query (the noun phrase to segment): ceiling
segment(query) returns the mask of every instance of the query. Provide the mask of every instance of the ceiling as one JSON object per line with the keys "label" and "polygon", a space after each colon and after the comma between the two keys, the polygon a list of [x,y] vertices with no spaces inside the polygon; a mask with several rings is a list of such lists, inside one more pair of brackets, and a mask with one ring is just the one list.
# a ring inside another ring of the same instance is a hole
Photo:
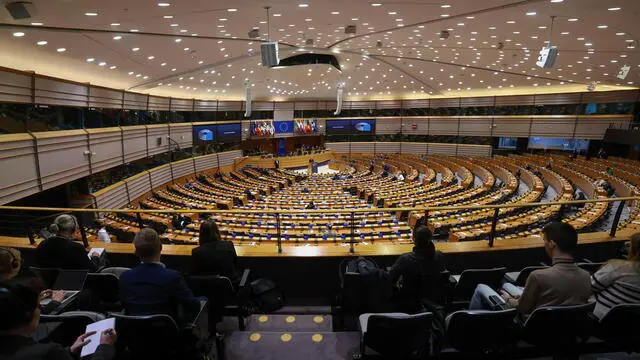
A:
{"label": "ceiling", "polygon": [[[375,100],[585,91],[587,83],[598,82],[598,90],[634,88],[640,84],[639,22],[640,0],[487,0],[377,1],[351,0],[347,1],[283,0],[269,1],[143,0],[32,0],[36,10],[35,17],[15,22],[3,8],[0,12],[0,65],[81,82],[159,95],[187,98],[231,100],[244,99],[244,80],[251,81],[253,98],[257,100],[335,99],[337,84],[345,83],[345,100]],[[337,57],[342,67],[341,72],[329,65],[306,65],[277,69],[262,67],[260,56],[260,43],[268,38],[280,42],[280,59],[304,52],[331,53]],[[559,55],[553,69],[540,69],[535,64],[538,52],[550,38],[551,16],[555,16],[552,44],[559,47]],[[616,78],[620,67],[625,64],[633,67],[625,81]],[[248,31],[258,28],[261,38],[248,39]],[[345,35],[345,26],[356,25],[356,35]],[[450,33],[448,40],[439,39],[442,29]],[[268,18],[265,8],[270,5]]]}

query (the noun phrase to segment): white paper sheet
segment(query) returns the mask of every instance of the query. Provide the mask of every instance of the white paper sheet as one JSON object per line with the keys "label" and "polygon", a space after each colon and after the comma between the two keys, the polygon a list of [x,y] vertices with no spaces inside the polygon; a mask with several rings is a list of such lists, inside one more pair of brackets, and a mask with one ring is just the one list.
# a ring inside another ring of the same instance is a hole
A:
{"label": "white paper sheet", "polygon": [[81,357],[89,355],[94,354],[100,344],[100,337],[102,332],[109,329],[115,329],[115,318],[107,318],[107,319],[100,321],[87,325],[85,333],[87,332],[96,331],[96,333],[88,338],[92,340],[88,344],[83,347],[81,351]]}

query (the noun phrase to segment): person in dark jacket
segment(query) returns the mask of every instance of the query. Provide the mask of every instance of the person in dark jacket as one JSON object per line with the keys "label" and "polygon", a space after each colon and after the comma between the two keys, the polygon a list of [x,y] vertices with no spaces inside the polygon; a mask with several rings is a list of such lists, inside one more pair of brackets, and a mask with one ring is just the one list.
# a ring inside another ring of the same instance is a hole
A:
{"label": "person in dark jacket", "polygon": [[[31,337],[37,330],[40,318],[40,312],[39,305],[41,288],[33,278],[26,281],[18,281],[12,280],[0,284],[0,360],[33,360],[37,359],[56,360],[72,360],[78,358],[81,348],[92,340],[88,338],[96,332],[91,332],[80,335],[70,348],[65,348],[61,345],[53,342],[45,343],[37,343]],[[100,334],[100,344],[92,357],[93,360],[109,360],[115,358],[115,344],[117,337],[114,329],[109,329]]]}
{"label": "person in dark jacket", "polygon": [[69,270],[88,270],[93,272],[97,270],[99,261],[97,253],[90,259],[83,245],[73,241],[74,235],[78,229],[78,224],[76,218],[71,215],[64,214],[57,217],[48,229],[56,235],[41,242],[36,249],[35,253],[36,261],[35,259],[36,266],[43,268],[55,268]]}
{"label": "person in dark jacket", "polygon": [[394,298],[394,302],[399,310],[406,311],[417,310],[415,302],[416,299],[428,299],[435,303],[439,303],[444,290],[440,281],[442,272],[446,270],[442,253],[436,250],[432,240],[432,234],[428,227],[419,224],[414,230],[413,238],[414,242],[414,247],[412,252],[401,255],[390,269],[389,274],[392,282],[398,286],[399,290]]}
{"label": "person in dark jacket", "polygon": [[235,283],[240,282],[240,275],[237,269],[237,255],[233,243],[229,241],[222,241],[217,224],[213,220],[203,221],[200,228],[199,239],[200,245],[192,250],[192,262],[193,266],[192,275],[219,275],[227,277]]}
{"label": "person in dark jacket", "polygon": [[150,228],[144,228],[139,231],[134,238],[135,253],[141,259],[141,264],[121,274],[119,281],[119,295],[127,314],[141,316],[159,314],[165,314],[173,317],[179,325],[185,325],[195,318],[201,308],[200,299],[195,297],[187,286],[181,274],[176,271],[167,269],[165,265],[160,262],[162,244],[156,231]]}

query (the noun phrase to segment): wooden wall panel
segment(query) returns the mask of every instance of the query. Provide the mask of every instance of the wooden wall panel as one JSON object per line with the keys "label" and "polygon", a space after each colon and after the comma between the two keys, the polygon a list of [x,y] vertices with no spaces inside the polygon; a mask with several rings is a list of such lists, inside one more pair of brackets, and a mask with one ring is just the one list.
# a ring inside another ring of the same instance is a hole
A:
{"label": "wooden wall panel", "polygon": [[491,136],[492,128],[492,117],[459,117],[460,122],[459,135],[464,136]]}
{"label": "wooden wall panel", "polygon": [[[352,142],[351,145],[351,150],[350,148],[351,153],[373,153],[374,151],[374,142]],[[376,143],[376,145],[378,144],[380,143]]]}
{"label": "wooden wall panel", "polygon": [[460,98],[440,98],[436,99],[431,99],[430,104],[430,108],[450,108],[459,107],[460,105]]}
{"label": "wooden wall panel", "polygon": [[188,99],[180,99],[172,98],[171,101],[171,111],[192,111],[194,107],[194,100]]}
{"label": "wooden wall panel", "polygon": [[122,134],[120,128],[105,128],[103,129],[88,129],[91,155],[91,169],[92,173],[96,173],[105,170],[123,163],[122,142]]}
{"label": "wooden wall panel", "polygon": [[105,209],[117,209],[123,207],[129,203],[129,199],[127,193],[126,187],[124,182],[118,184],[108,188],[107,191],[101,191],[97,194],[95,196],[96,203],[98,208]]}
{"label": "wooden wall panel", "polygon": [[559,117],[547,117],[541,118],[537,117],[533,119],[531,126],[531,132],[529,136],[554,137],[564,137],[564,135],[572,136],[575,124],[575,117]]}
{"label": "wooden wall panel", "polygon": [[169,111],[170,109],[170,105],[171,99],[166,97],[153,96],[149,96],[148,99],[148,110],[159,111]]}
{"label": "wooden wall panel", "polygon": [[252,101],[252,110],[259,111],[273,111],[275,108],[275,103],[271,101],[261,101],[255,102],[257,101]]}
{"label": "wooden wall panel", "polygon": [[274,106],[273,110],[286,111],[293,111],[294,109],[294,103],[292,102],[274,102],[273,105]]}
{"label": "wooden wall panel", "polygon": [[343,142],[340,142],[336,143],[325,143],[325,145],[326,149],[334,151],[334,153],[338,154],[342,154],[349,153],[350,145],[350,143]]}
{"label": "wooden wall panel", "polygon": [[83,130],[67,130],[69,131],[51,132],[45,132],[33,133],[37,140],[39,165],[43,190],[67,183],[73,180],[90,175],[89,160],[88,134]]}
{"label": "wooden wall panel", "polygon": [[31,76],[27,74],[0,70],[0,102],[6,102],[29,103],[32,101],[31,96]]}
{"label": "wooden wall panel", "polygon": [[610,127],[627,128],[629,123],[632,121],[632,115],[620,117],[621,116],[611,116],[603,115],[601,116],[582,116],[578,117],[575,129],[575,138],[580,139],[586,139],[603,140],[606,131]]}
{"label": "wooden wall panel", "polygon": [[430,100],[428,99],[420,99],[416,100],[405,100],[404,103],[404,107],[407,109],[416,109],[429,108],[430,106]]}
{"label": "wooden wall panel", "polygon": [[156,125],[147,125],[147,142],[148,156],[151,156],[169,151],[169,142],[167,138],[169,135],[169,129],[168,125],[164,124],[160,124]]}
{"label": "wooden wall panel", "polygon": [[123,91],[101,87],[93,86],[89,86],[89,106],[99,108],[122,108],[123,102]]}
{"label": "wooden wall panel", "polygon": [[0,161],[4,170],[0,172],[0,205],[2,205],[29,195],[34,194],[40,191],[39,186],[36,159],[36,153],[33,138],[28,134],[13,134],[0,136]]}
{"label": "wooden wall panel", "polygon": [[146,110],[148,106],[148,95],[128,92],[125,92],[124,101],[124,109],[141,110]]}
{"label": "wooden wall panel", "polygon": [[637,89],[632,91],[616,91],[596,92],[592,92],[584,93],[583,98],[583,103],[608,103],[617,102],[621,103],[638,101],[640,93]]}
{"label": "wooden wall panel", "polygon": [[487,107],[494,106],[495,102],[495,97],[491,96],[490,97],[486,97],[464,98],[460,98],[460,106],[463,107]]}
{"label": "wooden wall panel", "polygon": [[403,142],[401,145],[401,153],[406,154],[424,155],[427,154],[428,149],[428,145],[429,144],[425,143]]}
{"label": "wooden wall panel", "polygon": [[198,111],[217,111],[218,103],[219,102],[215,100],[209,101],[204,101],[196,100],[195,103],[195,110]]}
{"label": "wooden wall panel", "polygon": [[510,137],[529,137],[530,126],[531,126],[529,117],[494,117],[493,124],[493,136]]}
{"label": "wooden wall panel", "polygon": [[429,143],[428,148],[428,154],[430,155],[434,154],[443,155],[447,155],[456,156],[457,144],[439,143]]}
{"label": "wooden wall panel", "polygon": [[457,151],[458,156],[475,156],[490,157],[492,152],[492,147],[487,145],[476,145],[462,144],[458,144]]}
{"label": "wooden wall panel", "polygon": [[[377,142],[375,146],[375,152],[377,153],[381,153],[396,154],[401,152],[401,143],[399,142]],[[357,151],[353,151],[353,146],[352,148],[352,152],[356,152]]]}
{"label": "wooden wall panel", "polygon": [[375,130],[375,134],[380,135],[399,134],[401,130],[401,123],[400,118],[376,118]]}
{"label": "wooden wall panel", "polygon": [[541,94],[535,95],[534,100],[534,105],[545,105],[568,104],[576,104],[581,103],[582,93],[568,93],[564,94]]}
{"label": "wooden wall panel", "polygon": [[229,151],[221,153],[218,154],[219,158],[219,166],[223,166],[232,165],[234,164],[235,159],[238,159],[242,157],[242,151],[240,150],[236,150],[232,151]]}
{"label": "wooden wall panel", "polygon": [[218,168],[217,154],[210,154],[212,155],[207,155],[194,158],[195,168],[196,173],[198,173],[214,168]]}
{"label": "wooden wall panel", "polygon": [[427,135],[429,128],[429,119],[425,117],[423,118],[413,117],[408,118],[402,118],[402,135]]}
{"label": "wooden wall panel", "polygon": [[122,127],[123,135],[124,163],[127,163],[142,158],[147,157],[147,132],[145,126],[129,126],[127,127]]}
{"label": "wooden wall panel", "polygon": [[55,105],[84,107],[88,106],[88,86],[72,83],[64,82],[52,79],[36,77],[35,80],[35,102],[38,104]]}
{"label": "wooden wall panel", "polygon": [[156,188],[172,181],[171,169],[169,164],[158,167],[149,170],[152,188]]}
{"label": "wooden wall panel", "polygon": [[195,174],[195,171],[193,159],[190,158],[177,162],[171,164],[172,172],[173,179],[177,179],[181,177]]}
{"label": "wooden wall panel", "polygon": [[534,105],[535,101],[534,95],[519,95],[517,96],[497,96],[495,99],[495,106],[505,106],[526,105]]}
{"label": "wooden wall panel", "polygon": [[141,173],[127,179],[126,180],[129,197],[132,201],[138,198],[148,192],[152,190],[149,178],[149,172],[145,171]]}
{"label": "wooden wall panel", "polygon": [[429,121],[429,135],[458,135],[458,117],[432,117]]}
{"label": "wooden wall panel", "polygon": [[217,107],[217,111],[241,111],[242,109],[242,102],[240,101],[219,101]]}
{"label": "wooden wall panel", "polygon": [[390,100],[386,101],[377,101],[376,104],[376,109],[398,109],[402,107],[402,101],[400,100]]}
{"label": "wooden wall panel", "polygon": [[[169,124],[169,136],[176,142],[180,145],[181,149],[191,148],[193,145],[193,126],[189,123],[181,123],[177,124]],[[173,142],[170,143],[174,144]]]}
{"label": "wooden wall panel", "polygon": [[315,101],[300,101],[294,103],[295,110],[316,110],[317,106],[317,102]]}

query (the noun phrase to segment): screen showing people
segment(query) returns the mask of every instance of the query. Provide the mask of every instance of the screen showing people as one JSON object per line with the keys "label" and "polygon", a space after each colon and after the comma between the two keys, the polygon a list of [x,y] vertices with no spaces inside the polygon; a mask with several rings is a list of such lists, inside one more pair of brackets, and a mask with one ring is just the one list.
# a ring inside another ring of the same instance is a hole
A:
{"label": "screen showing people", "polygon": [[318,132],[317,125],[317,120],[315,119],[298,119],[294,121],[294,131],[295,133],[304,134],[316,133]]}
{"label": "screen showing people", "polygon": [[569,150],[586,151],[589,147],[589,140],[581,139],[552,138],[537,137],[532,137],[529,139],[528,148],[531,149],[537,149],[560,150]]}
{"label": "screen showing people", "polygon": [[251,122],[251,134],[254,136],[273,136],[275,132],[275,128],[272,120],[259,120]]}

